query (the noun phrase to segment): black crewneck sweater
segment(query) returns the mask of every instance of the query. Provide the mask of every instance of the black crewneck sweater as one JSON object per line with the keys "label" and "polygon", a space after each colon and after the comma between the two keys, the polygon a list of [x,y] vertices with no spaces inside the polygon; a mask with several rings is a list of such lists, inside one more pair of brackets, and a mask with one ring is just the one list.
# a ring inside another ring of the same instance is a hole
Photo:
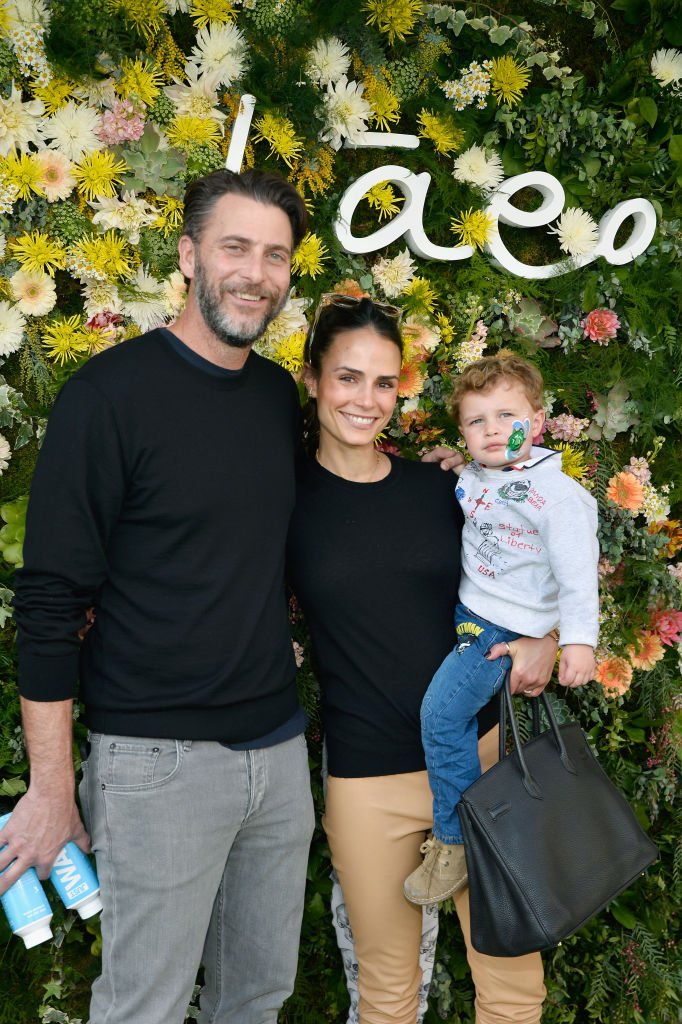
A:
{"label": "black crewneck sweater", "polygon": [[[31,489],[24,568],[17,574],[15,606],[20,656],[19,690],[27,699],[53,701],[74,696],[78,676],[88,724],[93,730],[113,733],[241,742],[260,737],[286,722],[297,711],[295,672],[283,585],[284,541],[294,501],[294,459],[300,417],[295,383],[281,368],[251,352],[240,375],[216,375],[182,357],[160,329],[96,355],[67,382],[54,406]],[[98,618],[82,644],[78,638],[86,608],[95,605]]]}

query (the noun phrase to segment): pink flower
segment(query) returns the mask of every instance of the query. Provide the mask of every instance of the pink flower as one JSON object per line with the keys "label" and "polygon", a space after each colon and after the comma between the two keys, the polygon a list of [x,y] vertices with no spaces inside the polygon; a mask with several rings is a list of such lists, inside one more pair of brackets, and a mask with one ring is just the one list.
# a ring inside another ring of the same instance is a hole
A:
{"label": "pink flower", "polygon": [[652,629],[661,641],[662,645],[671,646],[680,643],[682,628],[682,611],[668,609],[666,610],[651,611],[650,616],[649,623]]}
{"label": "pink flower", "polygon": [[125,99],[114,103],[113,111],[105,111],[101,118],[100,126],[96,134],[105,145],[115,145],[124,141],[137,140],[142,136],[144,129],[144,121],[142,117],[129,100]]}
{"label": "pink flower", "polygon": [[584,336],[603,345],[607,345],[609,340],[615,337],[618,329],[621,325],[616,314],[610,310],[598,308],[590,312],[580,324],[584,331]]}
{"label": "pink flower", "polygon": [[545,425],[554,439],[570,443],[577,441],[580,435],[589,425],[589,419],[581,419],[568,414],[562,414],[551,419],[547,420]]}
{"label": "pink flower", "polygon": [[637,478],[642,484],[651,482],[651,472],[647,461],[644,457],[637,458],[633,455],[630,459],[630,464],[624,467],[625,471],[629,472]]}

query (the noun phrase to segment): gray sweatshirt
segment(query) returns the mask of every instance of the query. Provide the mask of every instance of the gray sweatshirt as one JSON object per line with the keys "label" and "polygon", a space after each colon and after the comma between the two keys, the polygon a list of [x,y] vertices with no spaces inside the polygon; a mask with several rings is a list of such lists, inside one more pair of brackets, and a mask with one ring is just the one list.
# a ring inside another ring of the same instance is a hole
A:
{"label": "gray sweatshirt", "polygon": [[517,466],[494,470],[472,461],[460,475],[456,494],[464,513],[460,601],[475,613],[499,625],[524,635],[540,637],[559,624],[561,645],[578,644],[596,645],[599,632],[597,502],[582,486],[561,471],[561,453],[534,446],[529,459]]}

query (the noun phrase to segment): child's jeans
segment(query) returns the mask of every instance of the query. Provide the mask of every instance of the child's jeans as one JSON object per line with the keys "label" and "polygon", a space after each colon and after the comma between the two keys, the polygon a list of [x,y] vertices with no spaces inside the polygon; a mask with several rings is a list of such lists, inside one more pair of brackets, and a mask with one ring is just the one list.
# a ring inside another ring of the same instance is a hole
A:
{"label": "child's jeans", "polygon": [[511,641],[518,638],[520,634],[496,625],[478,616],[459,603],[455,612],[456,646],[443,662],[433,678],[423,700],[421,711],[422,736],[430,784],[433,796],[434,836],[446,845],[462,843],[462,834],[456,807],[464,790],[479,777],[477,714],[500,690],[512,660],[507,655],[489,662],[484,656],[497,643]]}

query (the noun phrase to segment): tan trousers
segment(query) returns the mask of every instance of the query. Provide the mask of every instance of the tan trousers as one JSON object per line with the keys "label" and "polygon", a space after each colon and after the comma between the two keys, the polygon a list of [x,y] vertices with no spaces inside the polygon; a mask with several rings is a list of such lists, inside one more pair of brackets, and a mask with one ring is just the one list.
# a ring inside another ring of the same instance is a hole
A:
{"label": "tan trousers", "polygon": [[[421,973],[418,962],[423,910],[404,899],[403,880],[421,862],[420,846],[432,824],[432,800],[426,771],[396,775],[367,778],[329,778],[324,823],[336,871],[342,888],[354,940],[359,972],[359,1014],[361,1024],[415,1024]],[[468,889],[456,896],[456,907],[467,948],[467,954],[476,990],[476,1024],[539,1024],[545,993],[542,962],[539,953],[508,959],[482,955],[470,946]],[[478,749],[484,769],[497,760],[497,729],[483,738]]]}

